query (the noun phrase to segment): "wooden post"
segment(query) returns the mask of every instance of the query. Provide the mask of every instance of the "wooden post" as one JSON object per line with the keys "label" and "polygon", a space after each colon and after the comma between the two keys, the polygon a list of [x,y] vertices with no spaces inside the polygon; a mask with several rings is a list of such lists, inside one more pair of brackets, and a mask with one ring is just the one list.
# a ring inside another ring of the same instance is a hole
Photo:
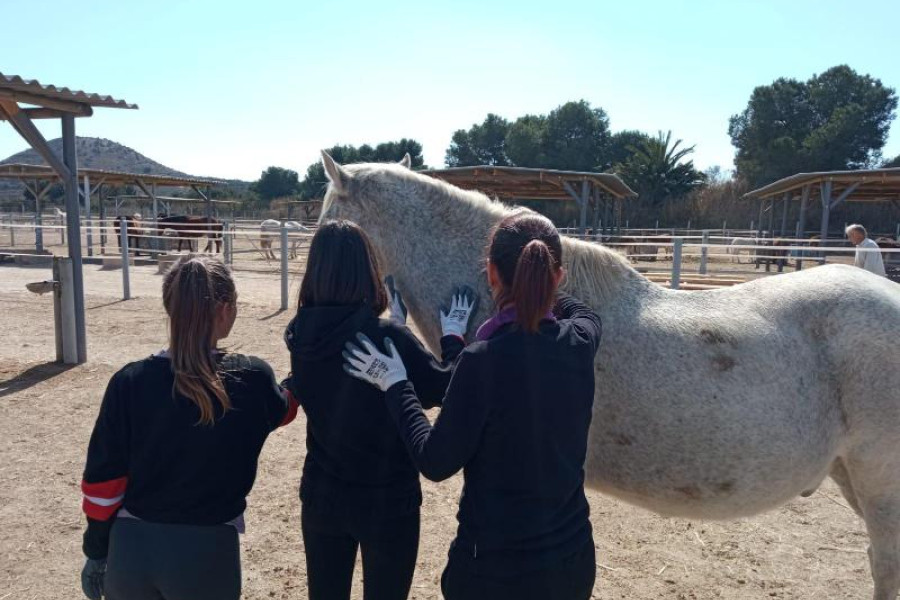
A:
{"label": "wooden post", "polygon": [[84,175],[83,183],[84,185],[84,199],[85,219],[87,254],[87,256],[93,256],[93,241],[91,215],[91,204],[90,200],[91,196],[91,189],[88,175]]}
{"label": "wooden post", "polygon": [[589,202],[590,184],[586,179],[582,183],[580,207],[581,208],[580,223],[580,229],[579,233],[583,236],[586,232],[587,224],[587,213]]}
{"label": "wooden post", "polygon": [[[16,246],[15,235],[15,225],[12,215],[10,215],[10,232],[11,246],[14,247]],[[900,225],[898,225],[898,229],[900,229]]]}
{"label": "wooden post", "polygon": [[768,225],[767,229],[768,237],[774,238],[774,223],[775,201],[774,196],[769,202],[769,208]]}
{"label": "wooden post", "polygon": [[805,238],[806,232],[806,219],[808,202],[810,194],[810,185],[805,185],[802,190],[799,223],[799,233],[798,238]]}
{"label": "wooden post", "polygon": [[281,248],[281,310],[287,310],[288,306],[288,229],[283,222],[280,230]]}
{"label": "wooden post", "polygon": [[35,248],[38,253],[42,253],[44,249],[43,244],[43,239],[42,216],[41,211],[42,209],[40,195],[35,191],[35,215],[33,220],[35,235]]}
{"label": "wooden post", "polygon": [[58,263],[60,302],[60,317],[63,364],[79,364],[85,361],[79,360],[76,323],[76,310],[73,280],[73,261],[69,258],[59,258]]}
{"label": "wooden post", "polygon": [[709,245],[709,240],[710,234],[709,230],[703,230],[702,237],[702,242],[700,262],[699,273],[704,275],[707,273],[707,269]]}
{"label": "wooden post", "polygon": [[780,231],[780,236],[783,237],[786,235],[787,227],[787,222],[789,206],[791,195],[789,192],[786,192],[784,196],[783,203],[783,209],[781,226]]}
{"label": "wooden post", "polygon": [[63,178],[65,186],[68,244],[68,254],[72,261],[72,279],[74,300],[78,363],[85,363],[87,358],[86,322],[84,298],[84,290],[80,228],[77,169],[77,158],[75,146],[75,117],[71,114],[67,114],[62,117],[63,161],[67,172]]}
{"label": "wooden post", "polygon": [[123,300],[130,300],[129,258],[128,239],[127,223],[124,217],[119,217],[120,229],[120,238],[122,266],[123,288]]}
{"label": "wooden post", "polygon": [[[758,218],[757,225],[757,238],[762,238],[762,226],[763,219],[765,199],[761,199],[760,202]],[[751,231],[753,228],[753,224],[751,221]]]}
{"label": "wooden post", "polygon": [[682,254],[683,239],[679,237],[676,237],[672,239],[673,245],[673,261],[670,286],[673,289],[679,289],[680,285]]}
{"label": "wooden post", "polygon": [[820,252],[823,264],[826,262],[826,252],[824,249],[827,245],[827,241],[829,224],[831,200],[832,182],[829,180],[824,182],[820,185],[821,195],[822,213],[820,233],[820,243],[823,250]]}

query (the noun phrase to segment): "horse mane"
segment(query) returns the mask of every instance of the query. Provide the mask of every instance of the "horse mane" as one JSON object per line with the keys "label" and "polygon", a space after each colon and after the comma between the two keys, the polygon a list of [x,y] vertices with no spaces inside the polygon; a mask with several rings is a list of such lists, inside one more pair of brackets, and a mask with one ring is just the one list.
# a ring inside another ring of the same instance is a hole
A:
{"label": "horse mane", "polygon": [[[352,195],[360,197],[381,196],[388,190],[395,206],[402,203],[401,211],[408,213],[418,210],[424,205],[446,217],[445,222],[452,220],[460,231],[480,231],[486,223],[494,224],[513,211],[531,211],[526,208],[509,206],[478,191],[461,189],[442,180],[421,174],[396,164],[362,163],[342,166],[352,177]],[[597,306],[616,298],[627,285],[652,285],[647,279],[635,270],[621,254],[599,244],[562,236],[564,269],[568,272],[563,287],[589,304]],[[323,208],[324,215],[335,196],[333,186],[329,185]]]}

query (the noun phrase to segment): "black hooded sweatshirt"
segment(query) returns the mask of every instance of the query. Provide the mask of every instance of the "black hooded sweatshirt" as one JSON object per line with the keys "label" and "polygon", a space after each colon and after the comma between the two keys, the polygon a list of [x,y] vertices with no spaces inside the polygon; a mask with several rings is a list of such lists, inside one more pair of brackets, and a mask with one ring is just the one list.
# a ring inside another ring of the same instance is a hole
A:
{"label": "black hooded sweatshirt", "polygon": [[463,339],[448,335],[441,340],[443,363],[438,362],[408,328],[377,317],[369,305],[344,306],[302,307],[286,329],[285,340],[291,355],[291,376],[289,385],[307,416],[307,451],[300,488],[300,497],[306,507],[313,503],[383,517],[398,516],[418,509],[421,503],[421,490],[417,471],[389,414],[381,390],[344,372],[342,352],[347,341],[355,341],[358,332],[364,333],[384,352],[384,338],[391,337],[404,362],[409,378],[425,408],[439,406],[452,376],[451,363],[464,348]]}

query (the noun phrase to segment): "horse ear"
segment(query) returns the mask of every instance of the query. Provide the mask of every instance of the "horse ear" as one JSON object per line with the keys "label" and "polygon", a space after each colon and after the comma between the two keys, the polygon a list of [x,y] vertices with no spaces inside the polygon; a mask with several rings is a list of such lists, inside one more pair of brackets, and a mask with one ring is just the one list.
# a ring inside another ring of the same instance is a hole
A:
{"label": "horse ear", "polygon": [[404,156],[399,162],[400,165],[408,169],[411,168],[411,157],[409,153],[407,152]]}
{"label": "horse ear", "polygon": [[350,178],[349,174],[323,149],[321,153],[323,165],[328,178],[337,191],[341,192],[345,190]]}

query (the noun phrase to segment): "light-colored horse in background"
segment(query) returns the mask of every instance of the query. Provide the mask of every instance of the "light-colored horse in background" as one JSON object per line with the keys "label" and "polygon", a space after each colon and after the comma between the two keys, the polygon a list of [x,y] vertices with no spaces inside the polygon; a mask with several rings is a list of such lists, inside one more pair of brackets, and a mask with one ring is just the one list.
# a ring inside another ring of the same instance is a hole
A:
{"label": "light-colored horse in background", "polygon": [[[722,520],[756,514],[813,492],[828,474],[837,482],[852,508],[864,518],[871,539],[870,558],[877,600],[895,600],[900,582],[900,285],[853,267],[833,265],[758,280],[726,289],[689,292],[666,289],[647,280],[616,253],[596,244],[563,238],[568,290],[591,305],[603,319],[604,335],[596,365],[596,392],[585,472],[588,486],[665,515]],[[483,271],[485,247],[492,227],[511,210],[477,192],[465,191],[409,170],[405,165],[361,164],[342,166],[322,155],[329,181],[321,219],[344,218],[358,222],[371,237],[385,272],[393,274],[415,322],[432,348],[437,348],[440,335],[438,308],[456,285],[472,285],[485,301],[473,322],[486,318],[491,302]]]}
{"label": "light-colored horse in background", "polygon": [[[266,219],[260,223],[260,244],[264,258],[274,260],[276,256],[273,250],[273,241],[279,238],[282,222],[274,219]],[[289,258],[294,259],[298,256],[298,248],[301,241],[301,237],[298,233],[309,233],[311,230],[300,223],[296,221],[285,221],[284,226],[288,229],[289,243]]]}

